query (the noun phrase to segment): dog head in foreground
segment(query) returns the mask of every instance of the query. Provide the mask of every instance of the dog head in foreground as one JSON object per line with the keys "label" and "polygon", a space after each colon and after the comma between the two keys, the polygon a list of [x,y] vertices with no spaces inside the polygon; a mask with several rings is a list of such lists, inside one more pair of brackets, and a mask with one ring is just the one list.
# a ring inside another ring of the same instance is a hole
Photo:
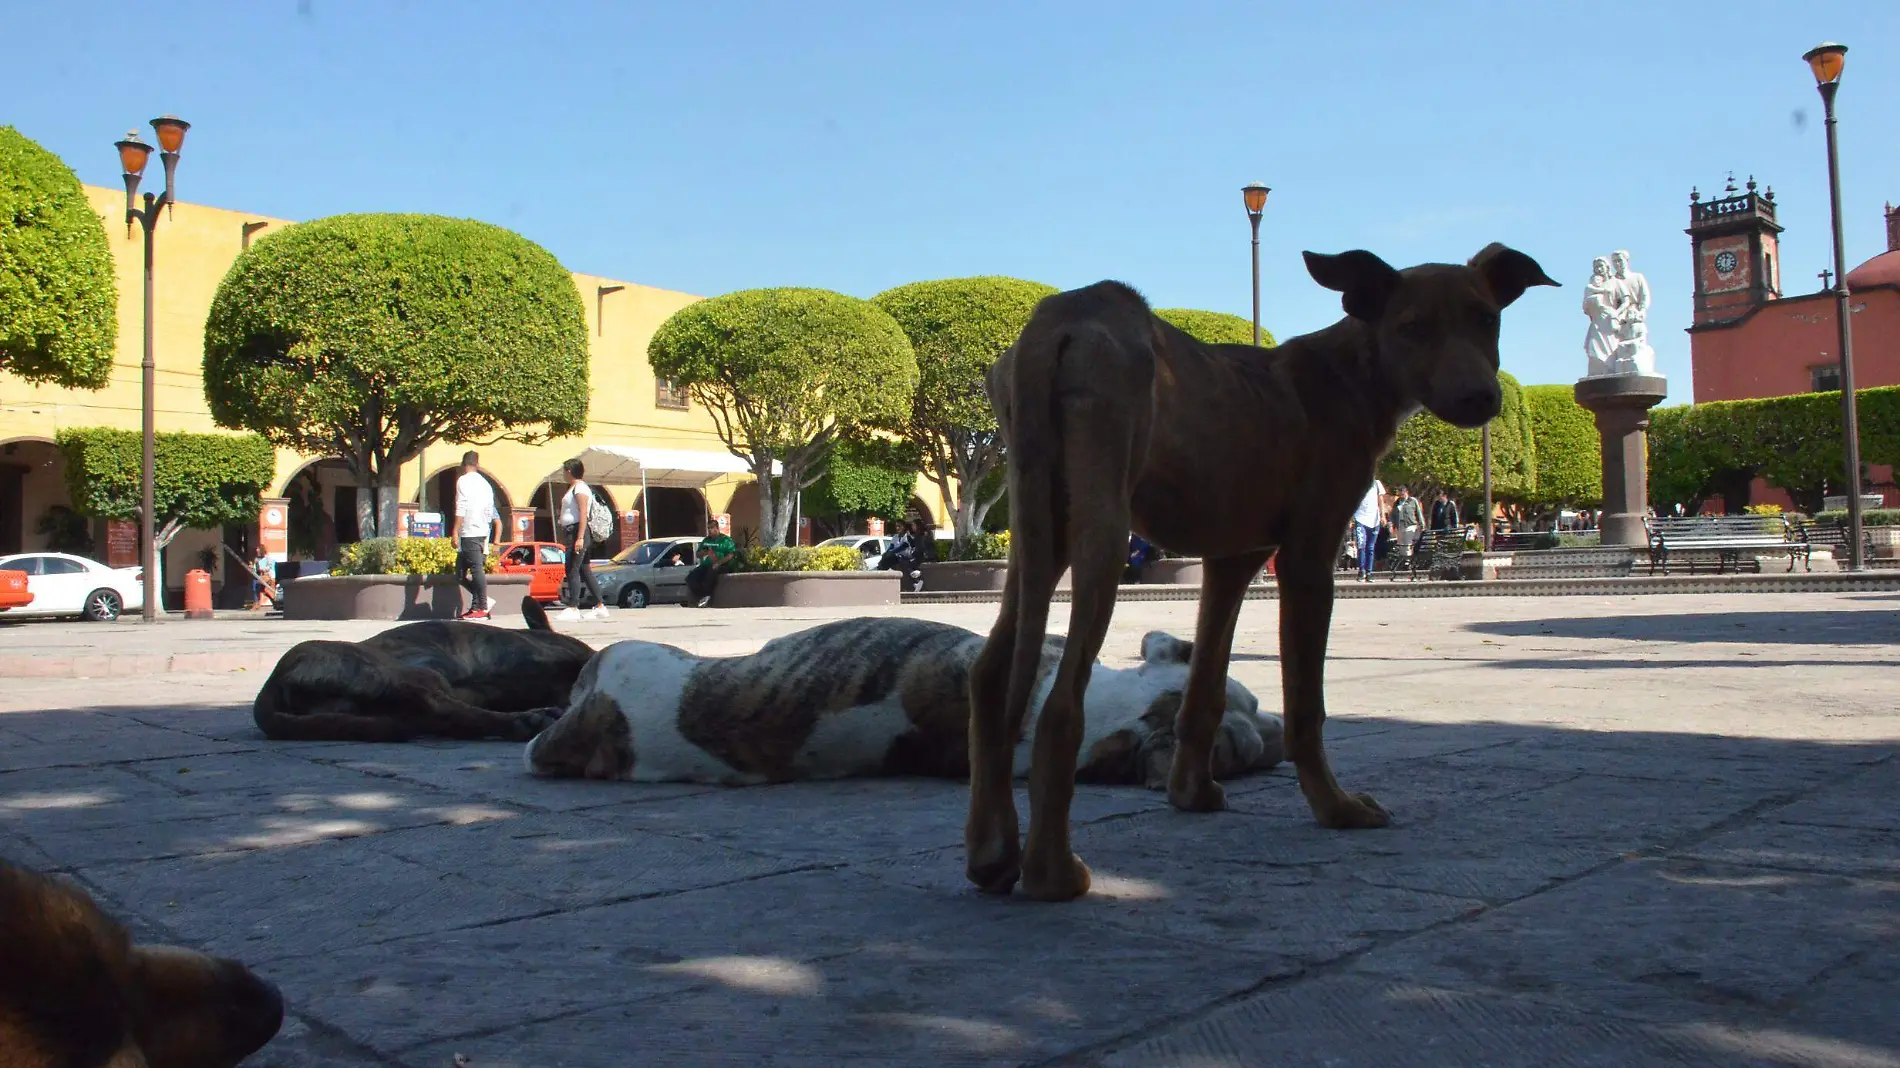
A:
{"label": "dog head in foreground", "polygon": [[237,962],[174,947],[133,945],[128,932],[77,887],[0,859],[0,1068],[231,1068],[275,1037],[283,1020],[283,1002],[276,988]]}
{"label": "dog head in foreground", "polygon": [[1502,398],[1498,382],[1500,313],[1533,285],[1558,286],[1529,255],[1493,242],[1464,265],[1428,264],[1397,270],[1369,251],[1354,250],[1334,255],[1303,253],[1309,273],[1322,286],[1342,293],[1343,310],[1370,329],[1382,372],[1412,400],[1447,422],[1466,429],[1482,426],[1500,413]]}

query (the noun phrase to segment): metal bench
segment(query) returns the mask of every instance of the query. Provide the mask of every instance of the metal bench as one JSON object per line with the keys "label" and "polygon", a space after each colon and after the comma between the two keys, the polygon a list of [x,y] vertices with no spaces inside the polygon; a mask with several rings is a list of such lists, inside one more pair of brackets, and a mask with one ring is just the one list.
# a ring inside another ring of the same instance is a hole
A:
{"label": "metal bench", "polygon": [[1693,574],[1697,557],[1714,555],[1718,574],[1732,564],[1739,573],[1742,554],[1761,552],[1787,552],[1791,572],[1797,559],[1806,555],[1807,545],[1794,539],[1785,519],[1779,516],[1735,515],[1730,516],[1652,517],[1646,521],[1651,575],[1660,567],[1667,576],[1672,558],[1684,558]]}
{"label": "metal bench", "polygon": [[[1839,522],[1823,522],[1794,518],[1789,521],[1795,541],[1804,546],[1802,557],[1807,570],[1811,571],[1811,551],[1816,548],[1828,550],[1843,567],[1847,556],[1847,525]],[[1867,528],[1863,527],[1862,562],[1871,562],[1874,556],[1872,534]]]}
{"label": "metal bench", "polygon": [[1429,579],[1457,579],[1460,573],[1460,561],[1464,550],[1465,538],[1463,529],[1421,531],[1408,557],[1394,552],[1389,571],[1394,581],[1403,573],[1413,582],[1422,574]]}

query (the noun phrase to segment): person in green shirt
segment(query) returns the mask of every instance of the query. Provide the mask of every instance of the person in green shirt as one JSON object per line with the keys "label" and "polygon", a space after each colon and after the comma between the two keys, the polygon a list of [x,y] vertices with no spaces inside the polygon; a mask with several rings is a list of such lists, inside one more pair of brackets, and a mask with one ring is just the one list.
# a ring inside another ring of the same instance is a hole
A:
{"label": "person in green shirt", "polygon": [[686,578],[687,588],[695,606],[706,607],[710,604],[720,574],[728,569],[735,558],[737,549],[734,540],[724,533],[716,520],[709,522],[707,534],[697,547],[698,563]]}

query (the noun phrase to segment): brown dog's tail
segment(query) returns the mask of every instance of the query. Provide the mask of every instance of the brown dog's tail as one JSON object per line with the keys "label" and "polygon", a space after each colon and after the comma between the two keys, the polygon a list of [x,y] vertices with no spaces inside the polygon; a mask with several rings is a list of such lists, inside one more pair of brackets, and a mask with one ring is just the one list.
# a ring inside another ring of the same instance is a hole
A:
{"label": "brown dog's tail", "polygon": [[551,621],[543,606],[528,595],[522,598],[521,611],[528,630],[552,631]]}

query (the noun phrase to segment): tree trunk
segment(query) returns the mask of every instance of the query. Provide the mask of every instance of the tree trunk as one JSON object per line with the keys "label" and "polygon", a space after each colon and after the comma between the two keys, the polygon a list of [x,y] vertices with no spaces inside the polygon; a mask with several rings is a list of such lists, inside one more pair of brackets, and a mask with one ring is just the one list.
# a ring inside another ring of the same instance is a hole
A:
{"label": "tree trunk", "polygon": [[393,537],[398,535],[398,517],[400,466],[392,463],[384,470],[359,479],[356,507],[360,538]]}
{"label": "tree trunk", "polygon": [[769,458],[754,469],[759,506],[760,520],[759,538],[761,547],[771,548],[783,545],[785,520],[789,517],[789,509],[780,509],[780,488],[786,480],[782,477],[776,481],[771,474],[771,462]]}

